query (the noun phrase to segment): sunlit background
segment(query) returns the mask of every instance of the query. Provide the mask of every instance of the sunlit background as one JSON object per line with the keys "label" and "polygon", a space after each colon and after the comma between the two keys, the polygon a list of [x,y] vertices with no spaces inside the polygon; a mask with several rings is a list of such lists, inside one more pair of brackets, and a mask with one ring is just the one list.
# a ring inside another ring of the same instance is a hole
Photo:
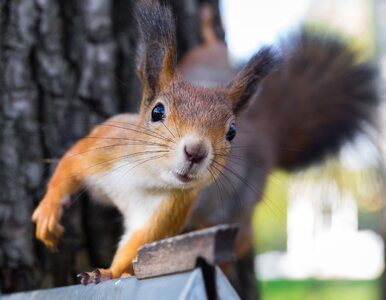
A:
{"label": "sunlit background", "polygon": [[[257,207],[254,219],[256,254],[256,268],[263,299],[336,299],[365,300],[380,299],[380,278],[384,269],[384,224],[380,221],[384,211],[384,154],[385,136],[369,128],[367,133],[357,138],[355,142],[345,147],[338,158],[330,160],[321,166],[317,166],[291,176],[279,171],[271,175],[265,198]],[[379,63],[383,77],[386,72],[385,43],[381,28],[386,29],[381,11],[385,12],[385,1],[369,0],[293,0],[289,1],[271,0],[221,0],[221,7],[230,58],[235,64],[244,62],[263,45],[276,43],[303,24],[339,33],[350,41],[350,46],[361,53],[363,58],[373,58]],[[386,114],[380,112],[381,123]]]}

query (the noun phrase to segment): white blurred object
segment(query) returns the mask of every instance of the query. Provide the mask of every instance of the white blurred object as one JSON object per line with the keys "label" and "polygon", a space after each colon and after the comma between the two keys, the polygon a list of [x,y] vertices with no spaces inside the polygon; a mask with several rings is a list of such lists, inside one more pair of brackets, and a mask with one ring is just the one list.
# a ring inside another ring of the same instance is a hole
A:
{"label": "white blurred object", "polygon": [[261,46],[274,44],[277,39],[306,22],[321,24],[333,30],[343,31],[351,36],[363,37],[369,34],[369,25],[372,23],[370,18],[371,14],[369,0],[293,0],[289,1],[275,0],[268,1],[264,0],[221,0],[220,5],[222,17],[226,34],[226,39],[231,59],[234,63],[246,62]]}
{"label": "white blurred object", "polygon": [[321,22],[334,29],[334,28],[342,30],[351,36],[362,36],[368,33],[371,15],[370,10],[371,6],[368,0],[313,0],[307,19],[312,22]]}
{"label": "white blurred object", "polygon": [[349,195],[342,195],[334,181],[325,181],[317,183],[313,183],[298,180],[290,186],[287,226],[288,234],[287,247],[288,251],[284,253],[272,252],[261,255],[256,258],[256,265],[258,276],[264,280],[279,278],[303,279],[310,277],[324,279],[375,279],[381,275],[384,268],[384,247],[382,237],[371,231],[358,231],[358,211],[356,201]]}
{"label": "white blurred object", "polygon": [[268,1],[264,0],[221,0],[221,12],[226,34],[226,39],[231,58],[237,62],[247,61],[261,46],[273,44],[275,40],[279,35],[297,25],[305,17],[311,0],[293,0],[289,1],[275,0]]}

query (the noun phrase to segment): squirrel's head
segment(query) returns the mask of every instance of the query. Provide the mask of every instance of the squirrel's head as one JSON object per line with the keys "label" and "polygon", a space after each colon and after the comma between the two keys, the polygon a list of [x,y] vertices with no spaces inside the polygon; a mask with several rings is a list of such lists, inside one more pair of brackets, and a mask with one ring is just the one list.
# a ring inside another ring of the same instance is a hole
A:
{"label": "squirrel's head", "polygon": [[152,142],[146,146],[148,151],[153,153],[154,159],[147,164],[147,168],[156,182],[168,187],[184,188],[197,187],[211,183],[219,174],[223,168],[231,147],[231,143],[236,134],[236,116],[247,104],[251,97],[256,91],[262,78],[266,76],[275,64],[275,57],[269,48],[263,49],[253,57],[228,86],[220,88],[208,88],[195,86],[181,78],[176,71],[176,48],[174,23],[170,10],[157,4],[147,4],[147,7],[140,6],[138,13],[139,27],[142,37],[139,49],[138,62],[139,75],[144,87],[140,113],[140,127],[147,133],[142,136]]}

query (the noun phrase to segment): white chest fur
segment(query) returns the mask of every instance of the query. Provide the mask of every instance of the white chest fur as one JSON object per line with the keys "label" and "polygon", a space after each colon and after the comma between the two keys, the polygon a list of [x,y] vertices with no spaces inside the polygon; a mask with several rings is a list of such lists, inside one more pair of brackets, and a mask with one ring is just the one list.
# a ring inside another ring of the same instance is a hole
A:
{"label": "white chest fur", "polygon": [[121,162],[116,164],[111,170],[91,176],[86,179],[86,185],[92,197],[101,202],[114,204],[121,212],[124,216],[126,230],[132,231],[140,228],[144,225],[148,223],[163,201],[167,199],[166,193],[154,192],[147,188],[149,179],[139,173],[138,170],[130,170],[130,167]]}

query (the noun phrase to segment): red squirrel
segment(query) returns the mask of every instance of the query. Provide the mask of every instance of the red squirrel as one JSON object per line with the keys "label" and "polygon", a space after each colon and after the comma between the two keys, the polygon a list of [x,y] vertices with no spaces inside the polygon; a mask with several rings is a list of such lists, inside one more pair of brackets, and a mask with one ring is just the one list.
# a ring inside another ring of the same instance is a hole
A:
{"label": "red squirrel", "polygon": [[48,248],[55,249],[64,229],[60,224],[63,209],[71,195],[83,188],[87,189],[95,199],[114,204],[124,216],[124,233],[110,267],[80,274],[82,284],[94,283],[132,273],[131,263],[140,245],[178,233],[185,224],[199,191],[214,181],[221,171],[231,148],[231,142],[236,134],[236,117],[248,103],[251,95],[257,91],[260,82],[277,64],[276,54],[268,47],[257,53],[239,73],[231,83],[224,87],[208,88],[193,85],[181,77],[176,70],[176,43],[174,22],[170,8],[142,0],[136,11],[141,37],[138,54],[138,65],[139,75],[144,87],[139,114],[124,114],[113,117],[95,128],[66,152],[60,161],[48,185],[46,193],[33,214],[32,219],[36,224],[36,235]]}
{"label": "red squirrel", "polygon": [[[222,175],[217,179],[217,183],[205,188],[200,194],[186,230],[202,228],[222,223],[239,223],[240,229],[237,240],[237,263],[227,267],[227,274],[242,299],[255,299],[256,278],[253,270],[254,262],[252,217],[255,205],[259,202],[264,192],[267,177],[276,167],[289,171],[297,170],[321,161],[328,155],[337,153],[341,145],[353,139],[365,124],[373,121],[378,102],[378,95],[376,86],[377,72],[369,61],[360,62],[355,52],[350,49],[343,39],[331,33],[302,29],[287,36],[279,46],[283,59],[280,65],[261,82],[260,93],[253,94],[248,109],[238,116],[238,131]],[[215,36],[213,28],[213,17],[206,6],[203,16],[203,35],[208,37],[204,45],[189,52],[182,60],[180,69],[186,78],[197,84],[214,86],[226,84],[236,71],[230,64],[225,43]],[[279,210],[267,202],[267,209]]]}

